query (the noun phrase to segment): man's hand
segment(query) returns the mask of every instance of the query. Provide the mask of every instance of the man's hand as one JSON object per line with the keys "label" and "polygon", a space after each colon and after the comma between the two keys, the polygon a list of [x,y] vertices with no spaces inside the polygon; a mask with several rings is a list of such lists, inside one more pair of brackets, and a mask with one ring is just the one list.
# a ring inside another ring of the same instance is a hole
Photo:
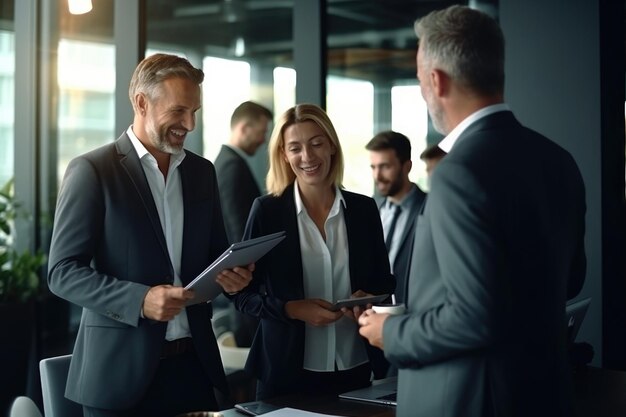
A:
{"label": "man's hand", "polygon": [[181,312],[184,307],[187,300],[193,298],[193,292],[180,287],[176,287],[171,285],[158,285],[160,286],[151,287],[144,299],[143,308],[142,306],[144,318],[160,321],[168,321],[172,319]]}
{"label": "man's hand", "polygon": [[319,299],[305,299],[301,300],[288,301],[285,305],[285,311],[287,316],[291,319],[297,319],[303,321],[308,324],[314,326],[324,326],[336,321],[345,315],[340,311],[334,312],[330,310],[332,308],[332,304],[325,300]]}
{"label": "man's hand", "polygon": [[251,264],[246,267],[236,267],[230,270],[221,271],[217,276],[216,281],[222,287],[226,293],[233,294],[238,292],[248,286],[252,279],[252,273],[255,268],[255,264]]}
{"label": "man's hand", "polygon": [[371,345],[384,350],[383,339],[383,327],[385,320],[391,315],[387,314],[378,314],[371,309],[368,309],[359,317],[358,322],[360,324],[359,333],[368,340]]}

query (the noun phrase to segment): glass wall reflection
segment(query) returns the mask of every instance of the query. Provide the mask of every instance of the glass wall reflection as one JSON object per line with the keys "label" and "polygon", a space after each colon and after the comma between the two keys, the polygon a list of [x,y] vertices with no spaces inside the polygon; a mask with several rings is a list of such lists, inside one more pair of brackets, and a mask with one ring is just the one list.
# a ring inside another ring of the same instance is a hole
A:
{"label": "glass wall reflection", "polygon": [[[57,50],[57,66],[56,91],[50,91],[51,115],[56,114],[56,127],[57,154],[56,174],[59,185],[70,160],[81,154],[110,142],[116,138],[114,104],[115,78],[115,50],[113,38],[113,0],[101,0],[95,3],[92,11],[83,15],[73,15],[69,13],[66,2],[58,2],[58,21],[59,33],[49,33],[50,50]],[[54,141],[54,132],[49,139]]]}
{"label": "glass wall reflection", "polygon": [[[148,50],[174,50],[188,58],[194,65],[202,67],[205,73],[203,92],[202,125],[196,128],[198,135],[199,149],[194,149],[210,160],[214,160],[222,144],[227,142],[230,136],[230,119],[233,111],[242,101],[253,100],[272,110],[275,117],[294,103],[295,76],[289,71],[293,71],[292,0],[270,1],[246,0],[217,0],[176,2],[161,0],[147,0],[147,38]],[[260,186],[263,190],[267,168],[267,154],[265,144],[248,160]]]}
{"label": "glass wall reflection", "polygon": [[346,156],[346,169],[344,185],[349,189],[368,195],[374,194],[374,186],[369,165],[369,154],[364,148],[367,142],[378,132],[391,129],[404,134],[411,140],[413,167],[409,177],[423,189],[427,188],[425,166],[418,157],[431,141],[427,136],[428,128],[428,114],[417,84],[415,58],[417,41],[413,28],[414,20],[426,14],[433,8],[442,8],[445,4],[407,0],[347,2],[338,0],[329,0],[327,4],[328,34],[327,38],[328,50],[327,106],[329,114],[336,125]]}

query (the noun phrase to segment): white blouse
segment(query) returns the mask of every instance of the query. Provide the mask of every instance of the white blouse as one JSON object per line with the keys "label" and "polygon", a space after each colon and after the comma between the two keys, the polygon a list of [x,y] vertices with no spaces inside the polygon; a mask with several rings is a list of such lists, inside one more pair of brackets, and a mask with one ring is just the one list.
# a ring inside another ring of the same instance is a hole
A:
{"label": "white blouse", "polygon": [[[294,194],[303,269],[303,281],[305,298],[319,298],[332,302],[338,299],[349,298],[351,294],[347,232],[342,207],[346,205],[340,190],[336,188],[335,200],[324,225],[326,236],[326,242],[304,207],[296,180],[294,188]],[[304,360],[303,365],[305,369],[313,371],[335,371],[335,363],[338,370],[351,369],[368,361],[365,347],[358,333],[358,325],[352,320],[344,317],[326,326],[317,327],[305,324]]]}

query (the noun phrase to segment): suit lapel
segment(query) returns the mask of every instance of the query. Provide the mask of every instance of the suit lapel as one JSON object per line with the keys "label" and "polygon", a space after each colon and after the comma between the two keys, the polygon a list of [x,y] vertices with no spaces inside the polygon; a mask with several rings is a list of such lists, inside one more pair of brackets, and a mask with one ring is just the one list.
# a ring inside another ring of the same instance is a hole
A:
{"label": "suit lapel", "polygon": [[359,228],[358,224],[354,225],[355,221],[359,221],[353,217],[357,214],[354,210],[349,209],[351,205],[349,200],[351,199],[348,193],[342,192],[343,197],[346,205],[342,206],[346,228],[346,231],[348,239],[349,263],[349,267],[351,288],[352,293],[358,286],[355,280],[356,273],[353,267],[354,262],[357,258],[357,254],[354,253],[358,244],[358,238],[354,236],[355,226]]}
{"label": "suit lapel", "polygon": [[169,255],[162,228],[154,200],[151,192],[140,161],[128,136],[124,133],[116,142],[116,147],[119,154],[123,155],[119,162],[127,173],[132,183],[140,198],[163,251],[169,259]]}

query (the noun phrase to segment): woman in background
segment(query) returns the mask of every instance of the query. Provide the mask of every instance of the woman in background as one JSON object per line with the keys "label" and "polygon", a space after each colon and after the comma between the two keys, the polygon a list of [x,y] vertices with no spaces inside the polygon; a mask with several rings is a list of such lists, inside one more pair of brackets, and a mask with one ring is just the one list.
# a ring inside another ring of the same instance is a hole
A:
{"label": "woman in background", "polygon": [[358,296],[393,293],[396,281],[391,274],[378,211],[373,199],[341,189],[343,173],[343,155],[335,129],[324,110],[312,104],[301,104],[287,110],[276,124],[269,145],[270,168],[267,178],[268,195],[257,198],[252,206],[244,235],[245,240],[285,229],[287,237],[257,263],[250,286],[232,297],[237,309],[261,320],[245,368],[258,378],[257,400],[292,393],[338,393],[368,385],[373,371],[375,376],[383,376],[388,365],[381,351],[371,347],[360,337],[355,319],[362,309],[331,311],[331,301]]}

